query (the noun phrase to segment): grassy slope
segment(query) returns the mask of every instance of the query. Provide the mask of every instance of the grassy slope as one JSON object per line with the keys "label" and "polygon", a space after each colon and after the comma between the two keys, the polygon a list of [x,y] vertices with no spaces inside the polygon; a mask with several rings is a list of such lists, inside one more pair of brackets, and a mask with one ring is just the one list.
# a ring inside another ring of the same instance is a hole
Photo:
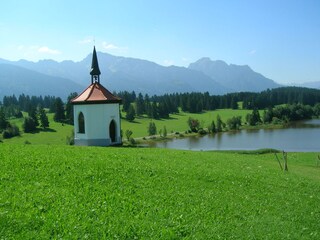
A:
{"label": "grassy slope", "polygon": [[[163,126],[166,126],[168,133],[177,131],[180,132],[188,130],[187,120],[190,117],[198,119],[199,121],[203,123],[203,127],[207,127],[213,120],[216,122],[217,115],[219,114],[225,123],[228,119],[234,116],[242,116],[242,119],[244,122],[246,114],[252,112],[249,110],[242,110],[222,109],[213,111],[209,111],[199,114],[194,114],[182,112],[178,114],[171,114],[169,119],[153,120],[156,125],[158,130],[163,129]],[[136,118],[134,122],[132,123],[122,119],[122,128],[125,132],[125,130],[129,129],[133,131],[132,137],[136,138],[137,137],[142,137],[147,135],[147,129],[150,119],[142,117],[144,118]]]}
{"label": "grassy slope", "polygon": [[24,118],[11,120],[10,122],[16,124],[19,128],[21,132],[21,136],[19,137],[15,137],[11,139],[7,139],[3,141],[6,143],[21,144],[23,144],[27,141],[31,143],[32,144],[44,144],[61,145],[65,145],[66,143],[66,138],[67,136],[71,136],[71,132],[73,131],[73,126],[67,124],[63,124],[55,122],[54,122],[53,118],[53,114],[47,114],[49,121],[50,125],[48,129],[44,131],[42,130],[36,133],[23,133],[23,129],[22,126]]}
{"label": "grassy slope", "polygon": [[[171,119],[154,120],[158,130],[163,129],[163,126],[166,126],[168,133],[177,131],[179,132],[188,130],[187,121],[189,117],[192,117],[198,119],[203,122],[204,127],[206,127],[210,124],[212,120],[216,120],[218,113],[224,121],[234,116],[242,116],[243,121],[247,113],[252,112],[248,110],[240,110],[222,109],[220,110],[210,111],[199,114],[192,114],[183,112],[179,114],[170,115]],[[41,144],[66,145],[66,137],[71,135],[71,133],[73,126],[65,124],[57,123],[53,121],[53,114],[48,114],[49,121],[50,123],[50,127],[48,131],[41,131],[35,134],[22,133],[21,137],[16,137],[11,139],[3,140],[7,143],[22,144],[26,141],[28,141],[32,144]],[[134,122],[129,122],[124,119],[121,120],[121,127],[124,133],[128,129],[133,131],[132,137],[136,138],[143,137],[148,135],[147,130],[148,125],[151,119],[148,118],[143,117],[139,118],[136,118]],[[16,119],[10,121],[16,124],[22,132],[22,127],[23,119]]]}
{"label": "grassy slope", "polygon": [[109,148],[32,145],[10,145],[0,143],[0,234],[4,239],[59,238],[120,239],[177,239],[185,237],[191,239],[319,239],[320,199],[320,168],[315,168],[315,153],[290,153],[288,156],[290,173],[282,173],[273,155],[243,155],[235,153],[213,152],[194,152],[158,149]]}

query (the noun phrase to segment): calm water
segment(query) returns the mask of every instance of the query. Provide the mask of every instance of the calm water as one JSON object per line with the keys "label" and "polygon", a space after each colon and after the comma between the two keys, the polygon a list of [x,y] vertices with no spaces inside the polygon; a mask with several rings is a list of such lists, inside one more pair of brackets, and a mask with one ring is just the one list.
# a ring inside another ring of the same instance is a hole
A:
{"label": "calm water", "polygon": [[293,124],[288,128],[284,129],[280,129],[266,130],[262,129],[258,130],[245,130],[234,132],[221,133],[213,135],[208,135],[201,137],[188,137],[181,139],[174,139],[163,142],[156,142],[149,145],[151,147],[166,148],[196,150],[253,150],[265,148],[272,148],[286,151],[315,152],[320,151],[320,118],[303,122],[297,122]]}

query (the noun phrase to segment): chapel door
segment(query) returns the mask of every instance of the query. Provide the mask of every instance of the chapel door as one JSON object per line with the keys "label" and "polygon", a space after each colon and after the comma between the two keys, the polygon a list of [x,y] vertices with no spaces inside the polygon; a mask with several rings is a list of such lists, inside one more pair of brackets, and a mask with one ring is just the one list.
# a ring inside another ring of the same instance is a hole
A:
{"label": "chapel door", "polygon": [[111,142],[115,142],[116,140],[116,125],[114,120],[113,119],[110,123],[109,128],[109,133],[111,141]]}

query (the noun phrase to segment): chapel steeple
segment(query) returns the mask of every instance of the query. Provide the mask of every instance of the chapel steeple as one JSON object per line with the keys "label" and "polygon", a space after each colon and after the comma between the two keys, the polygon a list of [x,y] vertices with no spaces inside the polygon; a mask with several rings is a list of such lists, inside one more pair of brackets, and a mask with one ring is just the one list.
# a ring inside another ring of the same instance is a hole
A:
{"label": "chapel steeple", "polygon": [[96,82],[100,83],[100,75],[101,73],[99,68],[97,56],[95,46],[94,46],[92,59],[91,72],[90,70],[91,80],[92,85],[95,81]]}

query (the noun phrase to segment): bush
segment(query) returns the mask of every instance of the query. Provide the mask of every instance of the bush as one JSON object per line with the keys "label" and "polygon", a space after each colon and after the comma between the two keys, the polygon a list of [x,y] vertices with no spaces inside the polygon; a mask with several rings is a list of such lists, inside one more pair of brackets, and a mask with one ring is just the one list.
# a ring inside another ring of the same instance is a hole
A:
{"label": "bush", "polygon": [[192,132],[197,132],[199,128],[200,124],[198,119],[194,119],[190,117],[189,118],[187,122],[189,127]]}
{"label": "bush", "polygon": [[36,129],[36,123],[33,118],[29,117],[27,117],[24,119],[23,128],[25,133],[31,133],[35,131]]}
{"label": "bush", "polygon": [[12,125],[8,124],[10,125],[3,131],[3,138],[6,139],[11,138],[15,136],[19,136],[20,134],[19,129],[16,125]]}
{"label": "bush", "polygon": [[207,131],[202,128],[201,128],[198,130],[198,134],[203,135],[207,134]]}

